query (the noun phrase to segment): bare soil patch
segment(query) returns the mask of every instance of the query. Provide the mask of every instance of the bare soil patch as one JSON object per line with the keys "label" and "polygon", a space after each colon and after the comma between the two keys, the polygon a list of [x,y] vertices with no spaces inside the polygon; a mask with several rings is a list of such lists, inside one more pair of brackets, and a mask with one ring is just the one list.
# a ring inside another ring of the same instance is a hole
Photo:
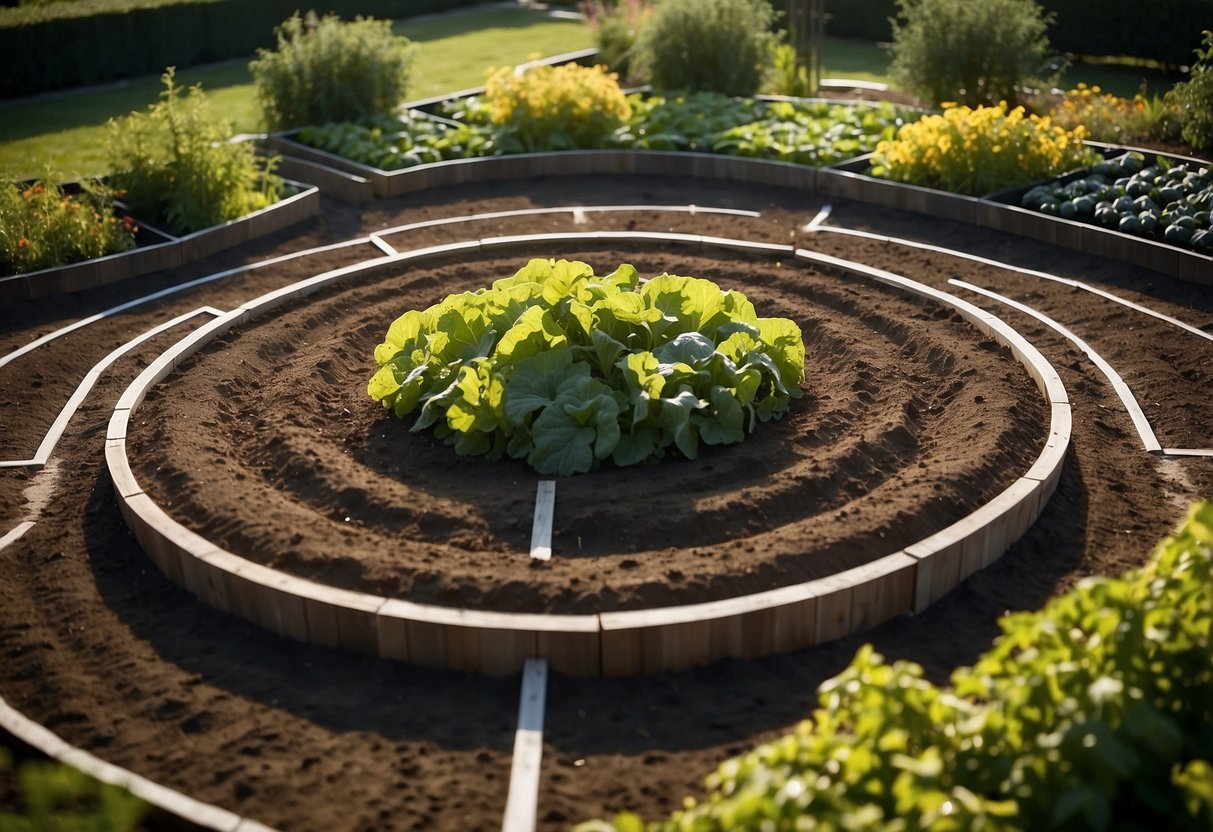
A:
{"label": "bare soil patch", "polygon": [[[293,643],[206,608],[156,573],[121,521],[103,464],[104,427],[117,396],[158,350],[150,345],[119,361],[103,378],[56,450],[60,480],[32,530],[0,554],[0,696],[76,745],[178,790],[284,830],[492,829],[501,827],[518,695],[517,682],[441,673]],[[663,543],[629,550],[627,528],[598,533],[606,515],[582,508],[582,558],[569,535],[559,537],[558,569],[598,569],[601,582],[561,597],[574,572],[526,571],[546,587],[496,599],[505,606],[623,604],[672,591],[674,568],[693,592],[733,591],[748,580],[788,579],[807,567],[786,555],[792,540],[773,541],[770,559],[752,559],[745,546],[790,524],[815,541],[806,519],[847,517],[821,533],[841,551],[896,527],[945,521],[943,516],[883,514],[872,493],[902,488],[901,509],[915,511],[915,486],[986,475],[952,467],[946,452],[921,470],[897,427],[919,438],[915,447],[968,445],[969,420],[989,420],[994,436],[1017,436],[1006,419],[1028,404],[1026,435],[1038,435],[1035,393],[1019,367],[938,311],[871,287],[805,271],[785,285],[765,263],[734,258],[759,301],[804,314],[812,322],[809,394],[783,422],[765,426],[740,447],[660,470],[607,471],[559,485],[558,498],[592,483],[612,503],[637,489],[665,502],[631,503],[632,525]],[[539,826],[548,831],[627,807],[651,817],[676,809],[718,762],[782,731],[810,713],[815,686],[838,671],[865,639],[889,656],[919,660],[936,681],[986,649],[1004,610],[1035,608],[1085,575],[1114,574],[1139,563],[1194,498],[1213,495],[1213,460],[1159,460],[1144,452],[1113,389],[1067,341],[1018,313],[996,309],[1058,367],[1075,410],[1074,441],[1058,491],[1037,524],[996,564],[967,581],[922,615],[894,621],[868,634],[788,655],[628,680],[550,679]],[[362,558],[347,566],[349,582],[487,601],[480,578],[444,566],[480,546],[503,563],[520,554],[507,500],[445,495],[444,486],[477,484],[490,467],[416,435],[362,398],[370,350],[393,315],[444,290],[436,281],[386,298],[373,286],[354,287],[359,305],[335,292],[216,344],[139,414],[138,437],[164,436],[140,464],[180,468],[186,451],[214,472],[240,467],[266,507],[268,534],[293,509],[307,512],[309,531],[334,525]],[[1120,308],[1097,296],[935,253],[799,230],[822,204],[811,194],[717,183],[591,178],[469,186],[373,204],[361,212],[328,204],[322,221],[208,263],[85,294],[0,309],[0,349],[10,350],[58,326],[174,281],[419,219],[542,205],[631,202],[727,205],[763,211],[725,235],[801,245],[896,271],[940,288],[953,276],[1043,307],[1103,351],[1137,393],[1161,438],[1193,448],[1213,446],[1208,374],[1213,345],[1137,312],[1113,318]],[[272,267],[176,295],[95,325],[0,370],[0,437],[14,448],[35,447],[75,383],[112,348],[159,322],[206,303],[224,309],[351,259],[348,253]],[[1145,271],[931,218],[848,203],[836,205],[831,223],[916,238],[1088,281],[1200,327],[1213,328],[1213,302],[1206,291]],[[474,235],[626,226],[628,219],[605,215],[578,226],[568,214],[478,227]],[[443,567],[369,562],[382,542],[419,537],[441,552]],[[0,534],[22,520],[30,472],[1,470]],[[735,494],[743,494],[755,527],[737,537],[727,522],[687,522],[691,508],[725,519]],[[632,217],[638,229],[705,233],[703,215]],[[179,486],[159,476],[173,511],[207,491],[189,469]],[[791,470],[822,505],[793,506],[776,492]],[[434,528],[417,512],[380,516],[415,492],[432,501]],[[883,326],[903,329],[917,352],[873,361],[896,348]],[[978,482],[955,491],[959,511],[997,484]],[[198,436],[163,423],[174,407],[186,407]],[[454,229],[409,233],[410,245],[449,241]],[[437,472],[418,482],[396,442]],[[665,268],[669,251],[582,252],[651,257],[650,268]],[[317,567],[303,536],[289,568]],[[335,519],[349,487],[366,511]],[[930,361],[931,350],[952,337],[949,370]],[[254,339],[261,333],[289,354],[257,356]],[[534,483],[516,466],[517,497],[529,505]],[[1023,441],[988,447],[1019,465]],[[230,359],[238,354],[259,364],[246,377]],[[788,449],[811,468],[790,468],[777,458]],[[282,398],[296,401],[293,409],[253,412]],[[883,468],[883,450],[912,464]],[[607,575],[630,588],[606,597]],[[451,268],[442,280],[481,281]],[[36,372],[52,385],[21,384]],[[888,322],[862,326],[864,314]]]}

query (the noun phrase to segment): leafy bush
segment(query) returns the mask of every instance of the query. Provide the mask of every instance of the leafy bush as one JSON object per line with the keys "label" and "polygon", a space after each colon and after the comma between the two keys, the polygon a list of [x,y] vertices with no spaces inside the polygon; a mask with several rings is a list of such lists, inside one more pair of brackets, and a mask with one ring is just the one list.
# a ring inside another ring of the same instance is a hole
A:
{"label": "leafy bush", "polygon": [[608,73],[604,66],[584,67],[573,63],[558,66],[538,65],[518,75],[510,68],[502,68],[489,77],[483,99],[493,124],[498,125],[497,144],[504,153],[605,147],[610,143],[613,132],[631,116],[631,109],[613,74]]}
{"label": "leafy bush", "polygon": [[46,180],[25,186],[14,183],[0,183],[0,275],[19,274],[94,258],[133,248],[136,229],[130,216],[120,219],[114,215],[114,193],[100,182],[82,182],[80,194],[72,194]]}
{"label": "leafy bush", "polygon": [[1081,125],[1092,140],[1115,143],[1148,137],[1148,129],[1144,123],[1145,99],[1141,94],[1130,100],[1103,92],[1099,86],[1089,86],[1080,83],[1077,87],[1065,92],[1050,102],[1046,113],[1054,124],[1070,131]]}
{"label": "leafy bush", "polygon": [[1046,32],[1049,21],[1034,0],[898,0],[906,22],[894,22],[891,73],[897,84],[934,105],[950,100],[974,106],[1015,100],[1016,88],[1040,78],[1046,71],[1049,47]]}
{"label": "leafy bush", "polygon": [[515,274],[477,292],[454,295],[423,311],[410,310],[395,321],[374,354],[380,368],[368,383],[368,394],[402,418],[420,409],[412,431],[432,428],[462,455],[523,458],[541,474],[569,475],[588,471],[608,459],[621,466],[661,457],[674,450],[694,460],[702,443],[716,445],[739,443],[757,422],[781,417],[803,383],[805,354],[801,331],[790,319],[758,317],[753,305],[738,291],[723,291],[709,280],[663,274],[641,285],[635,268],[626,264],[601,277],[586,263],[535,259]]}
{"label": "leafy bush", "polygon": [[1189,79],[1176,85],[1166,96],[1166,100],[1178,108],[1182,136],[1193,148],[1203,151],[1213,151],[1213,30],[1205,30],[1203,34],[1203,48],[1195,49],[1197,59],[1192,67]]}
{"label": "leafy bush", "polygon": [[[100,782],[71,767],[53,762],[31,760],[21,764],[16,772],[20,805],[0,805],[0,830],[7,832],[126,832],[139,828],[147,811],[146,804],[126,791]],[[12,768],[11,754],[0,746],[0,774]]]}
{"label": "leafy bush", "polygon": [[[584,142],[603,146],[661,151],[698,151],[778,160],[816,166],[830,164],[873,150],[880,139],[891,138],[912,112],[887,104],[849,105],[815,102],[762,102],[702,92],[667,96],[629,95],[630,119],[611,134],[597,133]],[[380,169],[394,170],[434,161],[492,155],[529,149],[519,137],[522,128],[494,125],[484,97],[463,99],[442,106],[441,115],[457,124],[427,120],[380,117],[368,125],[332,124],[300,130],[299,139],[304,143]],[[553,144],[540,129],[531,128],[530,144]],[[554,132],[561,147],[574,144],[562,128]]]}
{"label": "leafy bush", "polygon": [[639,32],[635,48],[636,60],[656,90],[714,91],[727,95],[752,95],[762,83],[775,38],[771,30],[775,14],[768,0],[662,0],[650,23]]}
{"label": "leafy bush", "polygon": [[895,139],[880,142],[872,157],[872,174],[898,181],[970,195],[979,195],[1004,190],[1092,164],[1100,159],[1099,154],[1083,145],[1087,130],[1080,125],[1070,132],[1052,124],[1049,118],[1026,114],[1021,106],[1010,110],[1004,102],[992,107],[949,106],[941,115],[930,115],[900,128]]}
{"label": "leafy bush", "polygon": [[580,825],[580,832],[655,830],[709,832],[738,829],[989,830],[1213,829],[1213,677],[1213,502],[1195,505],[1177,534],[1159,544],[1146,567],[1119,578],[1088,578],[1039,612],[1012,614],[1001,619],[1002,637],[975,665],[954,671],[949,689],[926,682],[920,666],[902,660],[889,665],[868,646],[862,647],[848,668],[820,688],[817,711],[795,732],[724,763],[708,780],[709,798],[648,827],[632,814]]}
{"label": "leafy bush", "polygon": [[599,57],[609,69],[626,79],[630,77],[633,52],[636,39],[641,28],[646,25],[653,15],[654,9],[649,0],[586,0],[579,5],[594,35]]}
{"label": "leafy bush", "polygon": [[333,13],[318,19],[312,11],[304,19],[295,14],[276,28],[277,50],[258,49],[258,59],[249,64],[268,127],[275,129],[348,121],[360,121],[373,115],[391,113],[405,101],[415,49],[408,39],[393,35],[390,21],[360,18],[344,23]]}
{"label": "leafy bush", "polygon": [[200,85],[192,86],[184,97],[175,82],[172,67],[161,77],[165,86],[158,103],[144,113],[134,112],[122,119],[109,121],[110,180],[136,215],[148,221],[161,220],[176,233],[187,233],[234,219],[275,202],[282,191],[282,181],[272,173],[276,160],[260,161],[250,143],[231,143],[232,124],[214,115]]}

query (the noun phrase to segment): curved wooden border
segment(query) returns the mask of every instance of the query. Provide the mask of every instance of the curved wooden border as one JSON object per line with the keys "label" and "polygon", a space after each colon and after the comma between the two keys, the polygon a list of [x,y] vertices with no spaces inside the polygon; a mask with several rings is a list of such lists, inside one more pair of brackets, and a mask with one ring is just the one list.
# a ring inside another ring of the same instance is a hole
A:
{"label": "curved wooden border", "polygon": [[[497,237],[425,248],[332,271],[261,296],[188,335],[150,364],[120,397],[108,427],[105,455],[122,516],[161,572],[208,603],[277,632],[312,644],[343,646],[425,666],[496,675],[515,674],[525,658],[541,656],[564,674],[622,676],[684,668],[730,656],[748,658],[806,647],[866,629],[934,602],[973,572],[995,561],[1035,520],[1057,485],[1070,436],[1071,413],[1060,377],[1034,347],[1000,319],[954,296],[887,272],[787,246],[679,234],[594,232]],[[180,362],[229,329],[342,280],[408,264],[430,263],[479,252],[556,243],[592,244],[612,241],[667,243],[728,248],[801,259],[822,267],[873,279],[949,306],[981,331],[1008,348],[1034,379],[1051,408],[1049,435],[1037,461],[1015,483],[967,517],[929,537],[865,565],[823,578],[762,593],[702,604],[591,615],[542,615],[445,608],[329,587],[270,569],[225,551],[172,519],[141,489],[130,468],[125,445],[129,418],[152,386],[167,377]]]}
{"label": "curved wooden border", "polygon": [[45,727],[31,720],[0,697],[0,729],[46,757],[73,768],[100,782],[126,790],[160,813],[172,829],[211,830],[218,832],[274,832],[270,827],[217,806],[204,803],[125,769],[107,762],[65,741]]}
{"label": "curved wooden border", "polygon": [[54,268],[0,278],[0,300],[13,301],[37,299],[95,288],[122,280],[184,265],[273,233],[320,213],[320,189],[314,186],[288,181],[298,192],[262,209],[231,221],[180,237],[169,237],[169,241]]}
{"label": "curved wooden border", "polygon": [[625,150],[571,151],[454,160],[427,164],[390,172],[355,163],[333,154],[307,147],[284,136],[271,136],[269,142],[278,152],[354,173],[370,180],[376,197],[393,197],[437,187],[475,182],[552,176],[613,175],[689,176],[733,180],[744,183],[796,188],[972,224],[1135,265],[1190,282],[1213,286],[1213,257],[1101,227],[1050,216],[985,198],[965,196],[871,177],[844,169],[852,160],[825,169],[769,160],[698,153]]}

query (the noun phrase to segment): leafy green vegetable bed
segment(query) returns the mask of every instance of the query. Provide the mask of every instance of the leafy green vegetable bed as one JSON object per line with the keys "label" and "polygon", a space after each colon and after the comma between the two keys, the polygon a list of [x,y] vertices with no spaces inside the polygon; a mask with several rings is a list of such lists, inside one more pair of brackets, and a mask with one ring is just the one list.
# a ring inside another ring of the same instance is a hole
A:
{"label": "leafy green vegetable bed", "polygon": [[948,688],[925,681],[921,667],[903,660],[888,664],[867,645],[840,675],[822,685],[813,722],[746,755],[726,761],[709,779],[709,797],[648,826],[631,813],[578,826],[579,832],[771,830],[990,830],[1213,829],[1213,523],[1213,502],[1194,505],[1182,529],[1159,545],[1146,566],[1121,578],[1089,578],[1039,612],[1008,615],[1001,622],[1003,636],[974,666],[955,670]]}
{"label": "leafy green vegetable bed", "polygon": [[664,274],[642,283],[634,267],[626,264],[602,277],[580,261],[533,259],[512,277],[498,280],[490,288],[451,296],[424,311],[410,310],[395,321],[374,354],[379,368],[368,384],[369,395],[402,418],[419,411],[413,430],[433,429],[462,455],[523,458],[540,473],[566,475],[589,471],[608,459],[622,466],[661,458],[672,450],[694,459],[701,445],[737,444],[760,422],[783,416],[804,378],[805,349],[799,326],[785,318],[759,318],[753,305],[739,291],[724,291],[709,280]]}
{"label": "leafy green vegetable bed", "polygon": [[[634,95],[628,97],[632,112],[630,120],[596,145],[609,148],[675,151],[698,151],[785,161],[814,166],[830,165],[873,150],[881,139],[892,137],[898,127],[920,115],[915,111],[885,103],[848,105],[817,101],[767,101],[729,98],[709,92],[673,97]],[[575,149],[579,144],[558,131],[544,135],[549,146],[537,149],[508,126],[493,124],[483,100],[474,96],[440,105],[437,121],[419,112],[400,118],[383,115],[365,124],[329,124],[300,130],[300,142],[382,170],[397,170],[429,162],[543,150]]]}
{"label": "leafy green vegetable bed", "polygon": [[1130,234],[1189,248],[1201,253],[1213,254],[1213,226],[1210,221],[1210,212],[1213,208],[1213,173],[1208,166],[1189,163],[1173,163],[1163,157],[1157,157],[1154,164],[1147,165],[1144,154],[1129,152],[1115,159],[1093,166],[1088,175],[1066,182],[1050,183],[1032,188],[1022,197],[1021,206],[1051,215],[1096,224]]}

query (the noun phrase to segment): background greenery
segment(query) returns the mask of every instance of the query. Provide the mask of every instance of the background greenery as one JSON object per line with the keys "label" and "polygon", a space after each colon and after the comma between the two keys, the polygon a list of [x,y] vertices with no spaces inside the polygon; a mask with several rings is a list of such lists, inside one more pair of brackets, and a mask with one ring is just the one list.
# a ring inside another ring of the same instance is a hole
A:
{"label": "background greenery", "polygon": [[[154,104],[160,89],[159,72],[111,86],[86,88],[27,98],[0,101],[0,179],[24,179],[44,174],[48,168],[71,179],[108,172],[104,122]],[[392,28],[420,45],[409,98],[417,99],[484,84],[487,67],[517,64],[535,53],[551,55],[594,45],[590,29],[578,20],[554,19],[530,10],[477,8],[427,19],[397,20]],[[252,57],[178,71],[177,80],[184,86],[201,83],[217,110],[231,120],[238,131],[255,132],[263,129],[252,80],[247,66]],[[1101,62],[1082,62],[1069,67],[1062,75],[1063,88],[1082,82],[1131,98],[1145,82],[1151,93],[1161,94],[1180,78],[1147,65],[1131,66]],[[888,83],[890,58],[886,44],[828,36],[824,46],[824,76]],[[856,0],[860,6],[883,0]],[[836,18],[830,25],[843,28]]]}

